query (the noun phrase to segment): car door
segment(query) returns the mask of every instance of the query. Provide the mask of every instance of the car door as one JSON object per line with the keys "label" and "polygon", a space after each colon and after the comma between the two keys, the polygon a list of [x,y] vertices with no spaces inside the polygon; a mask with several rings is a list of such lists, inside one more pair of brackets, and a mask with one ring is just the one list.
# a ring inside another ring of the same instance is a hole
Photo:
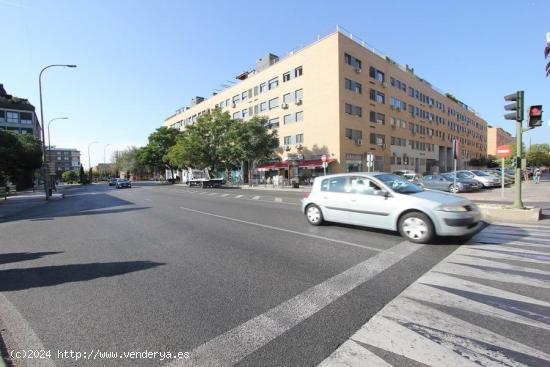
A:
{"label": "car door", "polygon": [[433,175],[434,187],[436,190],[447,191],[448,191],[450,183],[442,176],[440,175]]}
{"label": "car door", "polygon": [[348,208],[350,200],[351,190],[348,183],[348,176],[334,176],[326,179],[322,181],[320,195],[320,205],[322,206],[323,214],[326,220],[336,222],[349,223],[349,215]]}
{"label": "car door", "polygon": [[393,218],[392,213],[396,210],[399,205],[391,194],[384,196],[381,187],[370,179],[366,177],[358,176],[351,176],[349,184],[352,192],[350,196],[349,213],[350,223],[363,226],[378,228],[389,229],[393,229]]}

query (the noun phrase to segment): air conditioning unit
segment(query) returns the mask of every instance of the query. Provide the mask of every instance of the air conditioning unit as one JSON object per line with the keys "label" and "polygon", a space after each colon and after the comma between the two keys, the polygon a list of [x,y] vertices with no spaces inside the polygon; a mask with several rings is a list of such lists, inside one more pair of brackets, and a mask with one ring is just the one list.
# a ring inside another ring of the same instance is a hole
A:
{"label": "air conditioning unit", "polygon": [[297,99],[295,102],[296,105],[301,105],[303,101],[301,100],[303,99]]}
{"label": "air conditioning unit", "polygon": [[355,68],[355,73],[359,74],[360,73],[362,72],[362,69],[360,68]]}
{"label": "air conditioning unit", "polygon": [[284,103],[282,103],[281,106],[282,109],[288,109],[288,104]]}
{"label": "air conditioning unit", "polygon": [[231,107],[234,108],[236,108],[236,104],[234,103],[232,103]]}
{"label": "air conditioning unit", "polygon": [[355,144],[357,145],[361,145],[363,144],[363,140],[361,139],[355,139]]}
{"label": "air conditioning unit", "polygon": [[286,150],[284,151],[288,151],[287,152],[291,150],[290,146],[286,145],[285,145],[284,149]]}

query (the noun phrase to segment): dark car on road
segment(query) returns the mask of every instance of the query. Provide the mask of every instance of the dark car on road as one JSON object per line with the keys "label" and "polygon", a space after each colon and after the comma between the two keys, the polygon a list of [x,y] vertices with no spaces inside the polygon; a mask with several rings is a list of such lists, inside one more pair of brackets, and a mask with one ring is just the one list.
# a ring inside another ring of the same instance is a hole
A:
{"label": "dark car on road", "polygon": [[117,178],[111,178],[109,181],[109,186],[116,186],[117,180]]}
{"label": "dark car on road", "polygon": [[115,186],[117,189],[122,188],[131,188],[131,182],[126,179],[118,179],[116,180],[116,184]]}

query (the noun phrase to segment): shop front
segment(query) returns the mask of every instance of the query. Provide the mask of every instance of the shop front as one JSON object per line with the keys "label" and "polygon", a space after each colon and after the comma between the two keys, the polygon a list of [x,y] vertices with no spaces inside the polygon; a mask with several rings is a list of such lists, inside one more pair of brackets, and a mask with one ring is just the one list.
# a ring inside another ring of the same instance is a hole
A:
{"label": "shop front", "polygon": [[[256,167],[258,174],[260,183],[280,182],[284,185],[289,185],[293,182],[298,182],[301,184],[311,184],[314,178],[320,176],[324,175],[323,163],[321,159],[303,159],[303,157],[290,157],[287,160],[279,162],[271,162],[265,163]],[[327,159],[327,165],[326,173],[330,174],[331,163],[336,161],[334,159]]]}

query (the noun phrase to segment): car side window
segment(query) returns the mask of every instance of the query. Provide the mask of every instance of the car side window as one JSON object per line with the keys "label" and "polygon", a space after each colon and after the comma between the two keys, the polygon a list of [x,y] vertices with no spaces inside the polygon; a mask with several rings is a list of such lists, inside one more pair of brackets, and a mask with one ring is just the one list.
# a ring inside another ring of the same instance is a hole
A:
{"label": "car side window", "polygon": [[429,175],[423,177],[424,180],[428,180],[428,181],[433,179],[433,176]]}
{"label": "car side window", "polygon": [[369,195],[375,195],[377,191],[381,190],[379,186],[374,183],[370,180],[364,177],[350,177],[350,184],[351,192],[360,194]]}
{"label": "car side window", "polygon": [[341,177],[335,177],[330,179],[329,182],[329,190],[327,190],[331,192],[344,193],[349,192],[349,188],[347,185],[347,178],[348,177],[345,176]]}
{"label": "car side window", "polygon": [[329,181],[328,179],[324,179],[323,181],[322,179],[321,186],[321,191],[329,191]]}

